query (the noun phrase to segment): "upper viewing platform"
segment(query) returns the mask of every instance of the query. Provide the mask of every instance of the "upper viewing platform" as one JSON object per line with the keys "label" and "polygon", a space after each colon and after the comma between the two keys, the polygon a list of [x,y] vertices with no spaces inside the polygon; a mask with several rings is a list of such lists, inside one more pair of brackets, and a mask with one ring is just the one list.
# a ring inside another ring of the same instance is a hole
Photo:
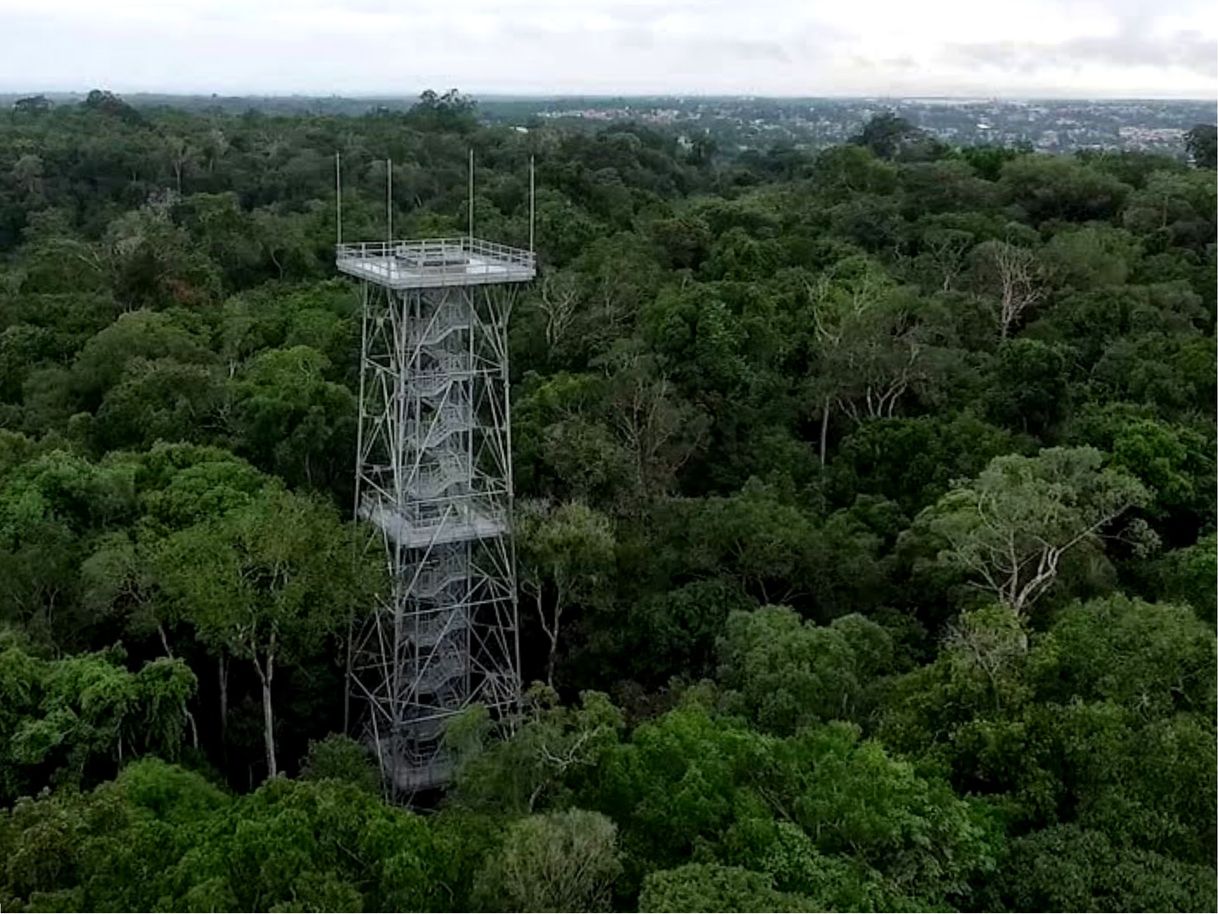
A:
{"label": "upper viewing platform", "polygon": [[535,277],[535,253],[469,237],[456,238],[349,243],[336,245],[336,263],[339,270],[355,277],[395,289],[411,289],[529,281]]}

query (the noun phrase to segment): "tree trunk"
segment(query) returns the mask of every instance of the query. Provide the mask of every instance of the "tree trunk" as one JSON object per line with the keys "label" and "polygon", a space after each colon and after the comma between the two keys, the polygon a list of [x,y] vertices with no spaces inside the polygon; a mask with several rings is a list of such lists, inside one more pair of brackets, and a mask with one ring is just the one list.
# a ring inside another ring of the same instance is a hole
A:
{"label": "tree trunk", "polygon": [[347,629],[345,671],[343,683],[344,687],[343,722],[343,731],[344,735],[350,735],[350,710],[353,668],[353,654],[354,614],[349,617]]}
{"label": "tree trunk", "polygon": [[273,728],[272,685],[274,656],[273,652],[274,639],[272,635],[271,644],[271,652],[267,656],[265,667],[255,658],[254,663],[261,682],[262,702],[264,725],[264,737],[268,779],[277,776],[277,765]]}
{"label": "tree trunk", "polygon": [[271,684],[269,680],[264,680],[262,686],[262,698],[264,722],[264,733],[268,778],[274,778],[277,774],[277,768],[274,739]]}
{"label": "tree trunk", "polygon": [[557,628],[550,638],[550,644],[547,661],[547,685],[554,688],[554,673],[556,664],[557,640]]}
{"label": "tree trunk", "polygon": [[197,750],[199,746],[198,730],[195,719],[193,715],[186,706],[185,702],[183,702],[183,709],[185,717],[190,729],[192,747]]}
{"label": "tree trunk", "polygon": [[826,462],[827,442],[827,437],[831,404],[830,399],[826,397],[823,407],[820,433],[819,452],[820,464],[823,468]]}
{"label": "tree trunk", "polygon": [[162,645],[167,657],[172,660],[175,659],[169,644],[166,631],[163,624],[158,622],[157,629]]}
{"label": "tree trunk", "polygon": [[[199,744],[197,727],[195,719],[193,715],[190,711],[186,700],[183,700],[181,707],[185,718],[189,726],[191,733],[192,747],[197,749]],[[162,623],[158,623],[157,628],[160,639],[164,650],[168,658],[172,660],[175,659],[168,640],[166,631]]]}
{"label": "tree trunk", "polygon": [[548,686],[553,687],[561,612],[561,590],[556,602],[553,622],[552,626],[547,620],[545,613],[543,592],[543,588],[539,585],[534,595],[538,615],[541,626],[549,641],[549,647],[546,666],[546,681]]}
{"label": "tree trunk", "polygon": [[222,653],[218,659],[219,708],[220,740],[222,746],[226,746],[227,728],[228,700],[227,684],[228,674],[225,657]]}

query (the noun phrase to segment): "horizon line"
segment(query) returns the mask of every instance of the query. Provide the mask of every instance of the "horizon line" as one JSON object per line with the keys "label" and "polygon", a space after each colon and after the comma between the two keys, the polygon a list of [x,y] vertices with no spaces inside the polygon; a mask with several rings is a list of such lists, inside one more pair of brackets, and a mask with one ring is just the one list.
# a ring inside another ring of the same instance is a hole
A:
{"label": "horizon line", "polygon": [[[745,99],[768,100],[860,100],[1010,101],[1169,102],[1218,103],[1218,95],[1060,95],[984,93],[979,92],[939,93],[930,92],[901,94],[879,92],[846,94],[778,94],[749,92],[615,91],[497,91],[457,90],[471,98],[535,100],[592,99]],[[138,96],[147,95],[186,98],[261,98],[266,99],[413,100],[429,89],[422,89],[417,92],[363,90],[346,93],[264,90],[231,91],[162,89],[117,90],[95,86],[81,89],[58,89],[0,88],[0,95],[52,95],[85,96],[93,90],[109,91],[118,96]]]}

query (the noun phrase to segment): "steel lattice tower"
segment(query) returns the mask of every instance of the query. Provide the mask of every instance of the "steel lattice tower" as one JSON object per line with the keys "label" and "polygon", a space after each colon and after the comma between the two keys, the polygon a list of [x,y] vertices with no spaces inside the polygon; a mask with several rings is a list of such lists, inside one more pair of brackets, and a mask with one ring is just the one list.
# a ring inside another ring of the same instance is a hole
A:
{"label": "steel lattice tower", "polygon": [[379,530],[392,580],[391,595],[372,610],[355,643],[352,667],[353,688],[370,706],[367,735],[391,790],[406,795],[445,783],[453,766],[442,741],[445,722],[475,702],[501,713],[519,701],[520,684],[514,548],[511,537],[512,483],[507,324],[518,288],[536,275],[533,253],[464,237],[434,240],[338,244],[337,269],[361,280],[363,303],[356,494],[357,513]]}

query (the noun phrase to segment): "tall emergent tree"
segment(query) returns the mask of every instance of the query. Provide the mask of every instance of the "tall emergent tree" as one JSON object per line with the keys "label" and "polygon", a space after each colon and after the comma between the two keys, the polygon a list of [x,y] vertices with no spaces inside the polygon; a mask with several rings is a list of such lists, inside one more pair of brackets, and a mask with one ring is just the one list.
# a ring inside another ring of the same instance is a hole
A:
{"label": "tall emergent tree", "polygon": [[[937,561],[966,574],[971,584],[1022,615],[1056,582],[1064,558],[1084,545],[1100,546],[1105,538],[1113,535],[1115,523],[1128,509],[1148,503],[1149,493],[1140,482],[1120,471],[1105,467],[1103,454],[1094,448],[1048,448],[1035,457],[1012,455],[995,458],[976,479],[961,483],[920,516],[918,523],[942,543]],[[1143,541],[1151,532],[1135,523],[1125,530]]]}
{"label": "tall emergent tree", "polygon": [[272,487],[250,504],[219,519],[200,523],[170,537],[158,561],[164,589],[181,604],[182,616],[192,622],[200,638],[213,653],[250,661],[256,671],[261,688],[265,750],[268,777],[277,774],[272,689],[276,665],[310,656],[345,622],[354,608],[368,604],[377,585],[376,565],[355,561],[351,537],[331,506]]}

